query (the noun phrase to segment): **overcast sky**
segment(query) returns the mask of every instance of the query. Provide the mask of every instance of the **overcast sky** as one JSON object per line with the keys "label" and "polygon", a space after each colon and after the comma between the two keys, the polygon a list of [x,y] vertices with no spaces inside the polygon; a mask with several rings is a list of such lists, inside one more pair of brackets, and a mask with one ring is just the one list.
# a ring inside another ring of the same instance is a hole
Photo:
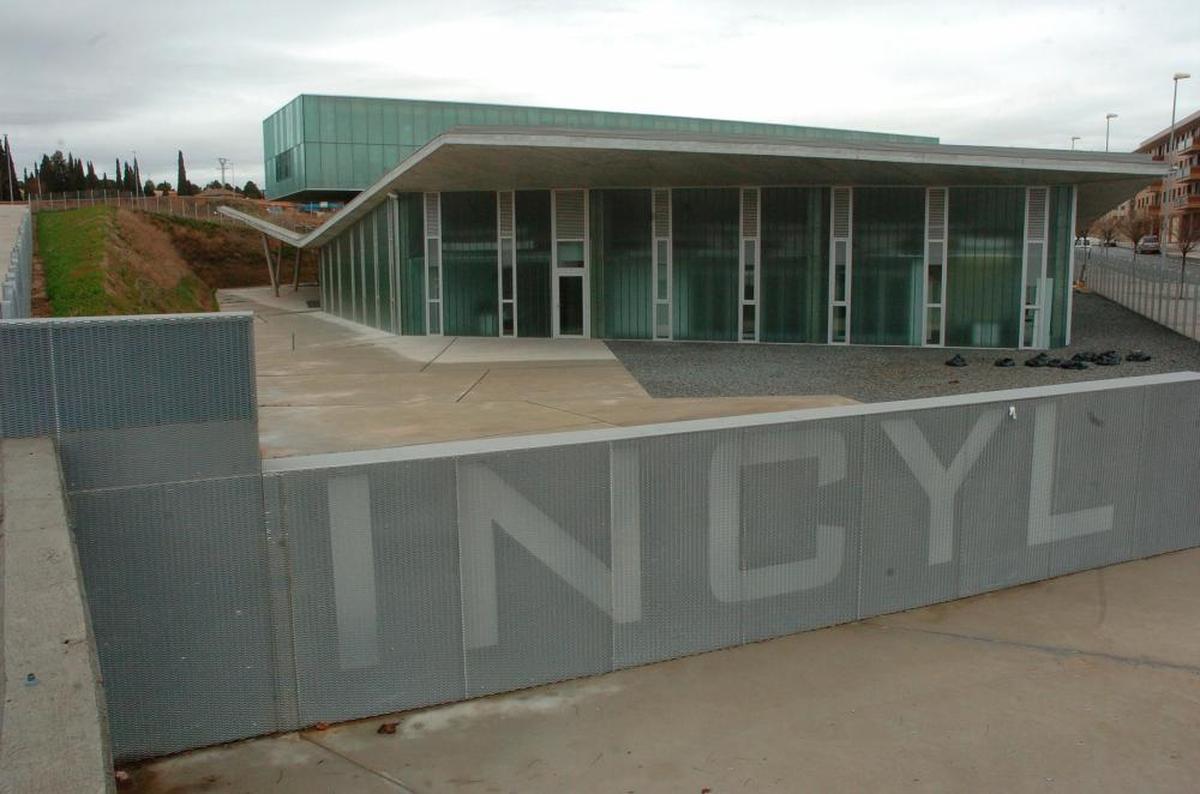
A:
{"label": "overcast sky", "polygon": [[262,181],[261,119],[301,92],[497,102],[753,120],[934,135],[949,143],[1068,148],[1074,134],[1081,149],[1104,149],[1104,113],[1120,113],[1112,128],[1112,149],[1128,150],[1170,122],[1172,73],[1185,70],[1197,76],[1180,84],[1180,117],[1200,108],[1200,4],[1195,0],[1151,2],[913,2],[702,0],[671,2],[472,2],[397,0],[369,3],[338,0],[277,2],[57,2],[53,0],[6,0],[0,32],[0,131],[9,133],[19,169],[46,151],[69,150],[111,172],[113,159],[137,151],[143,175],[175,182],[175,151],[183,149],[192,182],[205,182],[217,175],[217,156],[233,160],[237,182]]}

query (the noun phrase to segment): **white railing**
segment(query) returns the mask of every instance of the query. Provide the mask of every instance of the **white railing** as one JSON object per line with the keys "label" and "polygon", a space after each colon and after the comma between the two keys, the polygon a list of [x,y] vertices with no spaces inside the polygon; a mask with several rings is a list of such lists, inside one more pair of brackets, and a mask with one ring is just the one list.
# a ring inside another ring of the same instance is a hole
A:
{"label": "white railing", "polygon": [[1144,254],[1135,256],[1127,249],[1092,246],[1088,249],[1076,248],[1076,271],[1090,290],[1189,338],[1200,341],[1200,284],[1193,280],[1200,275],[1200,257],[1190,263],[1192,272],[1184,271],[1188,277],[1181,283],[1179,258],[1170,257],[1165,268],[1161,256]]}

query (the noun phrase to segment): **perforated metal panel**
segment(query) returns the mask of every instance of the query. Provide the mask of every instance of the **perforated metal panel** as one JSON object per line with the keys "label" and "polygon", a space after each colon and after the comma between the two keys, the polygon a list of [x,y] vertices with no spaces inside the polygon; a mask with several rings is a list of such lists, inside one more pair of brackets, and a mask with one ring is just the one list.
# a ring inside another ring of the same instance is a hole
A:
{"label": "perforated metal panel", "polygon": [[453,462],[440,461],[415,464],[391,464],[265,479],[279,488],[292,589],[290,617],[293,629],[298,712],[301,724],[354,718],[459,699],[465,695]]}
{"label": "perforated metal panel", "polygon": [[46,322],[0,322],[0,436],[12,438],[50,435],[56,433],[55,406],[52,370],[52,349],[51,326]]}
{"label": "perforated metal panel", "polygon": [[82,490],[256,474],[259,469],[259,452],[256,426],[254,420],[233,420],[62,432],[58,443],[67,490]]}
{"label": "perforated metal panel", "polygon": [[463,606],[467,693],[472,696],[612,670],[611,577],[608,446],[587,444],[458,460],[458,530],[463,568]]}
{"label": "perforated metal panel", "polygon": [[[254,378],[249,368],[236,366],[252,356],[251,321],[248,316],[228,318],[198,315],[155,318],[92,318],[57,322],[53,324],[54,378],[60,426],[63,431],[253,418],[255,413]],[[213,367],[214,362],[230,362],[229,366]]]}
{"label": "perforated metal panel", "polygon": [[119,758],[159,755],[276,730],[270,621],[262,524],[261,477],[252,476],[76,493],[71,496],[74,529],[101,666],[114,754]]}
{"label": "perforated metal panel", "polygon": [[738,472],[730,466],[713,466],[713,457],[720,445],[737,442],[741,431],[734,430],[659,436],[630,443],[638,474],[641,559],[641,597],[640,620],[615,625],[613,640],[614,667],[621,668],[733,645],[741,642],[740,603],[719,601],[709,586],[709,495],[713,486],[726,490],[739,485]]}

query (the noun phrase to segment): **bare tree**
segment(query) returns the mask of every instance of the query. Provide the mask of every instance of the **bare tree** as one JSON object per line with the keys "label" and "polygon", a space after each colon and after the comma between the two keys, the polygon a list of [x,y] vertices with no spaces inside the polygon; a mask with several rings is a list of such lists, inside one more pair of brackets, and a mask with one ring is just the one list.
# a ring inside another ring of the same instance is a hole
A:
{"label": "bare tree", "polygon": [[1180,219],[1176,237],[1176,244],[1181,254],[1180,275],[1177,297],[1182,299],[1184,288],[1187,259],[1190,252],[1200,245],[1200,218],[1196,215],[1183,215]]}
{"label": "bare tree", "polygon": [[1111,246],[1120,231],[1121,222],[1115,215],[1107,214],[1095,222],[1092,227],[1092,233],[1102,240],[1104,246]]}
{"label": "bare tree", "polygon": [[1138,251],[1138,242],[1145,236],[1151,233],[1154,228],[1154,221],[1147,212],[1133,212],[1126,217],[1121,225],[1121,230],[1131,241],[1133,245],[1133,258],[1135,263]]}

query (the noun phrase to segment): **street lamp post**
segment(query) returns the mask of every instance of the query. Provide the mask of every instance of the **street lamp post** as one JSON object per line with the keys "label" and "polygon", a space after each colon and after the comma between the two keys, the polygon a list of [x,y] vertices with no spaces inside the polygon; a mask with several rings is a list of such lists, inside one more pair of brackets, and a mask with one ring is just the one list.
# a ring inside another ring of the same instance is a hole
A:
{"label": "street lamp post", "polygon": [[1183,72],[1176,72],[1173,76],[1173,96],[1171,120],[1164,159],[1166,164],[1166,171],[1163,178],[1162,203],[1160,229],[1160,254],[1165,268],[1167,261],[1167,250],[1170,239],[1170,208],[1168,202],[1168,181],[1172,176],[1174,169],[1173,157],[1175,146],[1174,138],[1175,134],[1178,84],[1180,80],[1189,79],[1191,74]]}
{"label": "street lamp post", "polygon": [[1118,117],[1118,114],[1109,112],[1105,115],[1106,123],[1105,152],[1109,151],[1110,128],[1111,120]]}
{"label": "street lamp post", "polygon": [[1072,152],[1075,150],[1076,142],[1082,138],[1079,136],[1072,136],[1070,140],[1071,140],[1070,148]]}

